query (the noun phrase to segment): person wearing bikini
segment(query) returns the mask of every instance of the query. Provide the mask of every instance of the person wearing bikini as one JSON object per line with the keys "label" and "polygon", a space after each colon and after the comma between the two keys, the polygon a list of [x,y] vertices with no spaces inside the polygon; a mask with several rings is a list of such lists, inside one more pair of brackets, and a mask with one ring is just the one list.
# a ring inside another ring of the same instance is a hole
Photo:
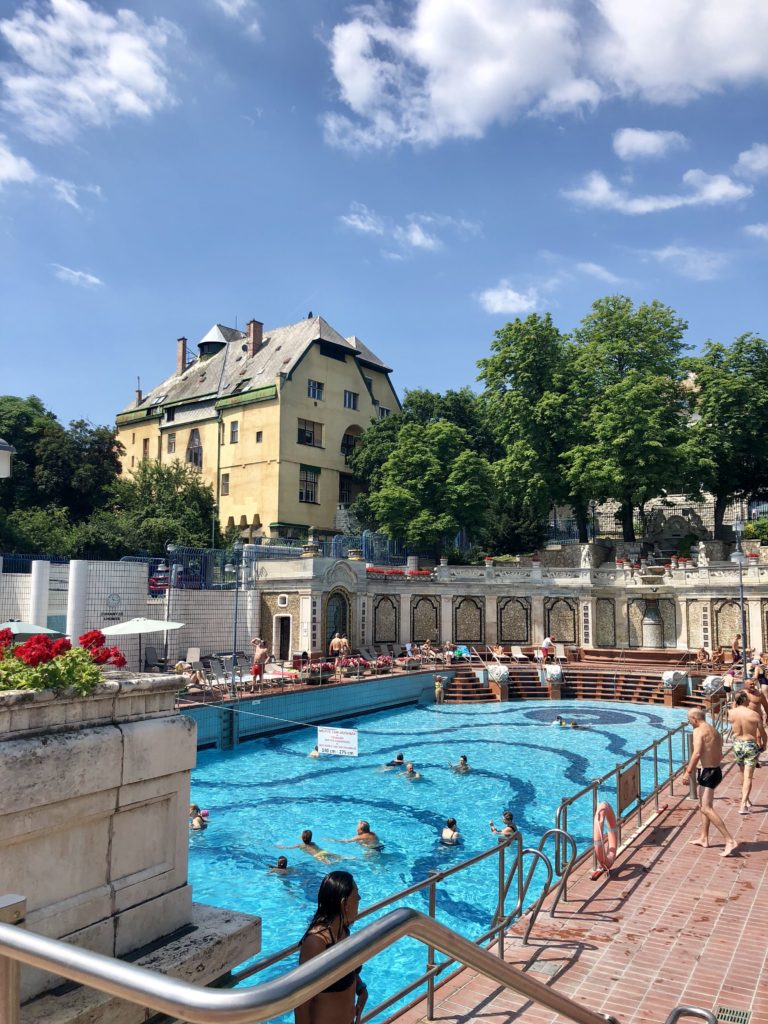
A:
{"label": "person wearing bikini", "polygon": [[731,856],[737,849],[738,844],[728,830],[719,814],[714,810],[713,803],[715,790],[722,780],[722,772],[721,768],[723,744],[721,735],[707,722],[703,711],[698,708],[691,708],[688,713],[688,721],[693,730],[693,749],[683,776],[683,783],[687,784],[692,772],[697,768],[697,779],[699,790],[700,836],[689,843],[705,848],[709,847],[709,831],[712,824],[724,836],[725,844],[721,857]]}
{"label": "person wearing bikini", "polygon": [[[300,965],[346,939],[359,911],[360,895],[353,876],[347,871],[332,871],[323,878],[319,888],[317,909],[300,943]],[[339,978],[294,1011],[295,1024],[359,1024],[367,997],[367,988],[360,976],[359,966]]]}

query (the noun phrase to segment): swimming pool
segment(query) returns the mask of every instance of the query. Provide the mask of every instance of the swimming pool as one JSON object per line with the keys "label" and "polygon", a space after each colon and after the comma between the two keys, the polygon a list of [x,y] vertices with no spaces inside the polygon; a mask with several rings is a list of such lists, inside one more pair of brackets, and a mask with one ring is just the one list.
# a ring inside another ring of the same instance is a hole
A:
{"label": "swimming pool", "polygon": [[[363,907],[491,846],[490,817],[500,826],[501,810],[512,809],[526,846],[534,846],[553,822],[558,803],[685,720],[685,710],[607,702],[550,701],[491,704],[468,708],[455,705],[413,706],[338,720],[334,725],[359,729],[359,758],[307,757],[316,742],[315,730],[306,728],[245,744],[232,751],[201,751],[192,781],[192,799],[210,812],[210,828],[190,835],[189,875],[195,900],[262,916],[264,955],[298,940],[314,910],[319,881],[330,868],[298,849],[279,851],[277,844],[296,844],[303,829],[310,828],[321,845],[348,858],[337,865],[355,874]],[[472,939],[488,929],[496,898],[497,859],[492,857],[469,870],[450,877],[438,891],[438,918]],[[376,957],[365,970],[372,1006],[414,977],[425,960],[425,948],[409,939]],[[367,819],[384,845],[379,853],[364,852],[357,844],[335,844],[329,838],[353,837],[358,819]],[[381,771],[381,766],[401,750],[423,775],[412,783],[395,771]],[[456,817],[463,841],[460,847],[443,847],[437,840],[449,816]],[[584,844],[592,834],[585,801],[584,812],[570,816],[569,827]],[[292,873],[282,877],[267,870],[282,851],[288,856]],[[589,726],[587,731],[549,727],[557,714]],[[466,753],[472,771],[459,776],[448,767]],[[426,911],[426,892],[408,898],[409,904]],[[250,714],[264,713],[266,705],[255,702],[240,708]],[[674,746],[676,768],[680,763],[680,746]],[[246,983],[255,984],[267,975],[259,974]],[[651,774],[644,771],[644,792]]]}

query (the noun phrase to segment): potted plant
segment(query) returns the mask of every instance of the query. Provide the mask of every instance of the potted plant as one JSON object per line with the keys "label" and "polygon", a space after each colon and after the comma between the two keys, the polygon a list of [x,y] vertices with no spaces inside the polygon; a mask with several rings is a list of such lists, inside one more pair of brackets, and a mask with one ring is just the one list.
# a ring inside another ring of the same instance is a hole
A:
{"label": "potted plant", "polygon": [[93,629],[79,637],[80,646],[74,649],[67,638],[53,640],[47,635],[35,635],[20,643],[15,642],[12,632],[7,629],[0,631],[0,690],[48,690],[58,693],[69,691],[85,696],[92,692],[104,679],[102,667],[124,668],[126,660],[119,648],[105,646],[103,633]]}

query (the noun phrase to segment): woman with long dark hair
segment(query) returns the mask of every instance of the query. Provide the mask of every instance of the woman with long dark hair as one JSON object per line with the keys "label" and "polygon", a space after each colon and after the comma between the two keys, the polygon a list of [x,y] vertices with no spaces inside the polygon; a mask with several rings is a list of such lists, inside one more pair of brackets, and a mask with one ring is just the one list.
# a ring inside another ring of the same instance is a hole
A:
{"label": "woman with long dark hair", "polygon": [[[317,909],[300,943],[300,963],[304,963],[348,936],[350,925],[357,919],[360,897],[353,875],[346,871],[332,871],[323,878],[319,888]],[[359,977],[360,968],[345,975],[308,1001],[295,1009],[295,1024],[358,1024],[367,998],[367,988]]]}

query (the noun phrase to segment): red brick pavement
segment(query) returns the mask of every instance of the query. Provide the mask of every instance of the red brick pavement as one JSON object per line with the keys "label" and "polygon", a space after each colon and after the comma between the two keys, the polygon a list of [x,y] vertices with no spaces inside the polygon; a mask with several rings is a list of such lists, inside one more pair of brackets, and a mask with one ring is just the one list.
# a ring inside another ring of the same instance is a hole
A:
{"label": "red brick pavement", "polygon": [[[568,903],[560,905],[551,919],[546,905],[535,924],[527,946],[521,945],[519,924],[510,933],[505,959],[589,1008],[616,1016],[622,1024],[656,1024],[665,1020],[670,1010],[683,1002],[716,1012],[718,1007],[751,1011],[750,1024],[768,1024],[768,983],[761,983],[768,954],[768,767],[755,773],[752,799],[756,809],[750,816],[739,816],[740,774],[732,764],[716,794],[715,807],[740,845],[736,856],[721,859],[722,837],[712,828],[710,849],[689,845],[700,829],[697,806],[681,795],[666,798],[667,808],[619,857],[610,877],[590,881],[591,865],[579,870],[569,886]],[[435,1020],[443,1024],[477,1021],[486,1024],[551,1024],[560,1017],[467,970],[436,991]],[[400,1017],[402,1024],[426,1020],[423,1002]]]}

